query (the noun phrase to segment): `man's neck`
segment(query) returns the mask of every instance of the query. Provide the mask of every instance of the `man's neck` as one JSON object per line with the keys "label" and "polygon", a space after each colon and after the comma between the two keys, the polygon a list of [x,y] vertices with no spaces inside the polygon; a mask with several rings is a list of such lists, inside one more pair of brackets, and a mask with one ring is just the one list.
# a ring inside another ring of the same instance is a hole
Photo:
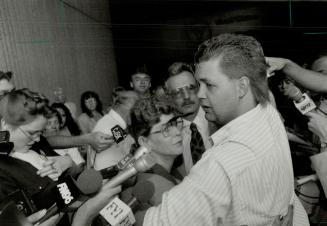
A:
{"label": "man's neck", "polygon": [[111,108],[116,112],[116,113],[120,115],[123,120],[124,120],[127,125],[130,125],[130,110],[125,108],[123,105],[116,105]]}

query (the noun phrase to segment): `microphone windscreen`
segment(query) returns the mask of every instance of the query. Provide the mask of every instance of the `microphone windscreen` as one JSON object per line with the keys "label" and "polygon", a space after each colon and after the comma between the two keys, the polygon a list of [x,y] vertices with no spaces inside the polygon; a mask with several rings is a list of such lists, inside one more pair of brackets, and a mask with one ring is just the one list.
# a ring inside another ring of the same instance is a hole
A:
{"label": "microphone windscreen", "polygon": [[153,185],[154,187],[154,191],[152,196],[150,200],[149,201],[151,205],[155,205],[155,206],[160,204],[162,200],[163,193],[164,193],[174,187],[175,185],[174,183],[163,177],[155,174],[143,173],[142,174],[138,174],[137,179],[137,181],[147,181]]}
{"label": "microphone windscreen", "polygon": [[302,93],[299,88],[294,85],[290,85],[287,87],[288,88],[284,90],[284,94],[293,100],[296,101],[300,100],[302,97]]}
{"label": "microphone windscreen", "polygon": [[97,171],[93,169],[86,169],[88,170],[84,170],[78,177],[76,181],[76,185],[83,194],[88,195],[93,194],[97,192],[101,189],[102,185],[102,174]]}
{"label": "microphone windscreen", "polygon": [[148,181],[142,181],[138,183],[134,186],[132,193],[133,195],[140,203],[144,203],[149,201],[153,195],[155,190],[153,183],[152,183]]}

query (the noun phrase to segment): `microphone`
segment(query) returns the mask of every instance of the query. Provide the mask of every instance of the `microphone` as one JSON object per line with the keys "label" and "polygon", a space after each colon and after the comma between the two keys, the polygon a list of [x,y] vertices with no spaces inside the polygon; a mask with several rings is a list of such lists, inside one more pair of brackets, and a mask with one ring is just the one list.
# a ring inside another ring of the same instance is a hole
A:
{"label": "microphone", "polygon": [[155,165],[155,162],[151,155],[152,154],[146,154],[144,155],[135,161],[135,163],[131,166],[122,170],[119,174],[114,177],[109,181],[103,185],[103,189],[107,188],[108,187],[115,187],[121,184],[128,179],[135,175],[139,172],[145,172],[150,169]]}
{"label": "microphone", "polygon": [[142,156],[146,154],[150,153],[150,151],[147,147],[143,146],[141,146],[135,151],[134,155],[131,153],[127,154],[124,158],[117,163],[117,166],[119,170],[122,170],[129,167],[133,165],[137,159],[138,159]]}
{"label": "microphone", "polygon": [[56,185],[56,186],[52,188],[52,192],[56,200],[54,204],[48,209],[46,214],[37,222],[41,223],[48,219],[59,212],[68,212],[72,209],[78,208],[82,203],[78,203],[75,207],[74,205],[76,201],[83,198],[83,195],[90,195],[95,193],[99,191],[102,186],[102,177],[97,171],[93,170],[84,170],[79,176],[76,181],[70,176],[67,177]]}
{"label": "microphone", "polygon": [[117,197],[112,200],[100,211],[100,215],[112,226],[122,226],[120,225],[128,226],[132,226],[135,222],[135,218],[133,213],[136,209],[140,207],[140,209],[144,210],[150,208],[150,205],[147,203],[153,194],[154,190],[154,186],[150,182],[145,181],[136,184],[132,192],[133,196],[126,204]]}
{"label": "microphone", "polygon": [[111,132],[115,141],[117,144],[124,140],[127,135],[126,131],[123,129],[118,125],[115,126],[111,128]]}
{"label": "microphone", "polygon": [[309,112],[315,109],[316,107],[315,103],[313,101],[306,93],[302,93],[299,88],[294,85],[290,86],[289,86],[288,90],[285,92],[285,96],[286,95],[292,99],[296,108],[304,115]]}
{"label": "microphone", "polygon": [[142,209],[143,210],[144,209],[144,205],[146,205],[145,209],[151,206],[148,203],[148,202],[151,198],[153,195],[155,191],[155,187],[154,187],[153,183],[152,183],[148,181],[140,181],[142,182],[138,182],[134,187],[132,192],[132,196],[126,203],[132,210],[134,212],[138,209],[139,209],[142,204],[141,210]]}
{"label": "microphone", "polygon": [[136,150],[134,155],[133,155],[130,153],[128,154],[123,158],[115,165],[99,170],[104,180],[105,179],[110,179],[118,174],[119,172],[120,171],[126,168],[133,166],[136,160],[145,154],[149,153],[150,152],[146,147],[142,146]]}

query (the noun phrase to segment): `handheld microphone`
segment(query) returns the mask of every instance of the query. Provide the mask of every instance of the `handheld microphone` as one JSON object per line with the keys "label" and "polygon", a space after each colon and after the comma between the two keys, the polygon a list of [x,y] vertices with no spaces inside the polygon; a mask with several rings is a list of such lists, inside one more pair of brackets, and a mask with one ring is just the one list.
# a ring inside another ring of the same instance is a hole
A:
{"label": "handheld microphone", "polygon": [[48,209],[46,214],[40,219],[38,223],[41,223],[48,219],[59,212],[68,212],[71,210],[70,208],[74,207],[74,209],[78,208],[82,203],[79,203],[75,206],[73,206],[76,201],[84,197],[82,195],[90,195],[95,193],[99,191],[102,186],[102,177],[97,171],[93,170],[86,170],[80,174],[76,181],[70,176],[67,177],[56,185],[52,190],[56,200],[54,204]]}
{"label": "handheld microphone", "polygon": [[144,181],[140,183],[136,184],[132,192],[133,196],[126,204],[117,197],[112,200],[100,211],[100,215],[112,226],[122,226],[120,225],[128,226],[132,226],[135,222],[135,218],[133,212],[138,208],[146,209],[151,206],[147,203],[152,196],[154,192],[154,185],[149,182]]}
{"label": "handheld microphone", "polygon": [[146,154],[144,155],[135,161],[135,162],[132,167],[127,168],[120,172],[120,173],[105,184],[103,185],[103,189],[107,188],[108,187],[115,187],[121,184],[128,179],[135,175],[139,172],[144,172],[152,168],[155,164],[155,162],[151,155],[152,154]]}
{"label": "handheld microphone", "polygon": [[111,132],[115,141],[117,144],[124,140],[127,135],[127,133],[118,125],[115,126],[111,128]]}
{"label": "handheld microphone", "polygon": [[313,101],[306,93],[302,93],[299,88],[294,85],[290,86],[285,94],[290,97],[293,101],[296,108],[304,115],[309,112],[315,109],[316,107],[315,103]]}
{"label": "handheld microphone", "polygon": [[128,154],[123,158],[115,165],[99,170],[104,180],[105,179],[110,179],[117,175],[120,171],[125,169],[126,168],[133,166],[134,162],[135,164],[136,159],[140,158],[141,156],[150,152],[146,147],[142,146],[141,145],[136,151],[134,155],[133,155],[130,153]]}
{"label": "handheld microphone", "polygon": [[150,153],[150,151],[147,147],[143,146],[141,146],[135,151],[134,155],[131,153],[130,153],[123,158],[123,159],[118,162],[116,166],[117,166],[119,170],[123,170],[124,169],[132,166],[135,162],[138,159],[142,156],[146,154]]}
{"label": "handheld microphone", "polygon": [[155,191],[155,187],[154,187],[153,183],[152,183],[148,181],[140,181],[142,182],[138,182],[134,187],[132,192],[132,196],[126,203],[132,210],[134,212],[140,208],[143,210],[144,209],[144,205],[147,205],[147,207],[150,207],[149,203],[148,203]]}

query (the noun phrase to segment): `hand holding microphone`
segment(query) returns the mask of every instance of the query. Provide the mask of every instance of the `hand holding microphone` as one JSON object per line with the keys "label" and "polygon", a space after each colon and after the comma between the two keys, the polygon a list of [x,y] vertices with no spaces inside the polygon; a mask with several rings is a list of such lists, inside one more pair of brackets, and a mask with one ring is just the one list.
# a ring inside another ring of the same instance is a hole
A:
{"label": "hand holding microphone", "polygon": [[308,127],[308,129],[319,137],[321,142],[326,142],[327,140],[327,117],[320,114],[317,112],[310,112],[306,114],[309,118]]}
{"label": "hand holding microphone", "polygon": [[316,109],[316,106],[312,99],[305,93],[302,93],[298,87],[297,87],[292,83],[285,83],[287,84],[286,88],[284,84],[284,91],[283,89],[284,94],[292,99],[296,108],[304,115],[308,114],[307,113]]}

